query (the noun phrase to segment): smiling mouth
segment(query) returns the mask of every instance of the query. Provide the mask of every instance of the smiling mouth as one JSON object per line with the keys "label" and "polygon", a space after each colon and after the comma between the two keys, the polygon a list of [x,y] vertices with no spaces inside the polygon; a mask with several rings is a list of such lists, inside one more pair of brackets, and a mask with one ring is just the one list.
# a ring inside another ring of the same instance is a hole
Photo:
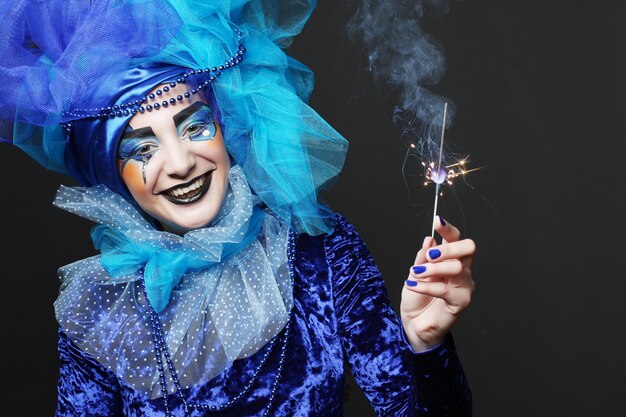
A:
{"label": "smiling mouth", "polygon": [[211,171],[195,178],[187,183],[172,187],[160,193],[162,195],[169,201],[175,204],[183,205],[186,204],[190,204],[202,198],[208,190],[210,185],[213,171]]}

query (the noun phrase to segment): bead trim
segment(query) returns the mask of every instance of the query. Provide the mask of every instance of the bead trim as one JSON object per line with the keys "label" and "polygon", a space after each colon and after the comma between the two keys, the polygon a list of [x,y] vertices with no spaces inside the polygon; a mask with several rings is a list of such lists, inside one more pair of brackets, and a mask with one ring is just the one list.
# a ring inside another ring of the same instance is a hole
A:
{"label": "bead trim", "polygon": [[[182,403],[185,417],[191,416],[191,410],[218,411],[231,407],[249,391],[256,382],[264,365],[273,350],[280,334],[273,337],[267,350],[251,378],[241,392],[223,404],[215,405],[204,403],[193,404],[188,402],[183,393],[178,376],[166,344],[163,326],[156,312],[148,302],[147,311],[151,326],[160,385],[166,417],[174,417],[169,407],[167,383],[165,373],[165,367],[163,363],[163,357],[174,384],[176,394]],[[283,332],[280,355],[276,376],[271,388],[267,406],[263,416],[268,417],[274,402],[278,384],[281,378],[284,365],[290,332],[291,314]],[[293,289],[294,281],[295,243],[295,233],[290,229],[287,249],[289,273]],[[144,297],[148,300],[142,268],[141,272]]]}
{"label": "bead trim", "polygon": [[[141,99],[137,99],[133,101],[117,105],[100,108],[78,109],[74,109],[64,113],[64,118],[73,120],[84,119],[107,119],[128,116],[138,113],[150,112],[162,108],[166,108],[170,105],[175,105],[185,99],[189,99],[196,94],[210,85],[223,71],[233,67],[240,63],[246,50],[242,43],[242,33],[237,29],[233,29],[238,37],[236,53],[227,60],[224,64],[214,67],[194,70],[188,69],[174,81]],[[208,77],[195,88],[182,94],[168,100],[161,100],[161,96],[169,91],[181,83],[186,83],[188,79],[193,76],[197,76]],[[71,133],[72,127],[72,121],[61,123],[61,126],[69,133]]]}

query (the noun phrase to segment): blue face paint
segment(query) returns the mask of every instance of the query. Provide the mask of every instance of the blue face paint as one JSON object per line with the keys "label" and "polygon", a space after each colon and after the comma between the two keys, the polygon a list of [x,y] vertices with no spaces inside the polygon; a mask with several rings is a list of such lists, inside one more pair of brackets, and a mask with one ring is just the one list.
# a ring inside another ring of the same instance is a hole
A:
{"label": "blue face paint", "polygon": [[142,163],[142,177],[145,185],[146,181],[146,165],[154,154],[159,148],[159,142],[150,128],[143,128],[135,131],[128,125],[124,133],[125,137],[121,140],[118,151],[118,157],[122,162],[121,171],[123,171],[127,163],[134,160]]}
{"label": "blue face paint", "polygon": [[128,159],[141,160],[149,157],[159,148],[159,141],[154,137],[149,138],[128,138],[121,141],[118,153],[118,158],[124,161]]}
{"label": "blue face paint", "polygon": [[209,106],[205,105],[202,105],[190,116],[181,123],[177,125],[178,133],[181,140],[200,141],[213,140],[216,134],[217,130],[212,112]]}
{"label": "blue face paint", "polygon": [[[146,167],[149,161],[160,148],[160,144],[154,133],[150,127],[145,127],[135,130],[129,125],[127,125],[118,149],[118,159],[122,161],[121,171],[123,171],[127,163],[134,160],[142,163],[142,174],[144,185],[146,182]],[[182,140],[201,141],[214,140],[217,130],[212,111],[210,107],[202,102],[195,102],[190,106],[173,116],[179,138]]]}

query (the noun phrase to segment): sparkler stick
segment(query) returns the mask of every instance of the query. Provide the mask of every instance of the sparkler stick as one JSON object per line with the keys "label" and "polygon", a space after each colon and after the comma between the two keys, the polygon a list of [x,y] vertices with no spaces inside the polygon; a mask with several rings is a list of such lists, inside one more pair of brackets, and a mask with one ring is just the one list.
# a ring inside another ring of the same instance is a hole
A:
{"label": "sparkler stick", "polygon": [[[437,171],[437,175],[441,175],[441,163],[443,150],[444,136],[446,124],[447,112],[448,103],[445,101],[444,107],[443,122],[441,134],[440,148],[439,153]],[[431,237],[435,238],[434,237],[435,227],[435,223],[437,212],[438,199],[440,190],[440,182],[436,180],[434,208],[431,233]]]}

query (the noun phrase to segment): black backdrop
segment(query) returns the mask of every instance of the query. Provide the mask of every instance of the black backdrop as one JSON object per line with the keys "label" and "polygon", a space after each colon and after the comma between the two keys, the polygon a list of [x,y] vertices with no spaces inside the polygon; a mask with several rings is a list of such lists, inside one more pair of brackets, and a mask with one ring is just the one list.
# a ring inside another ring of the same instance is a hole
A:
{"label": "black backdrop", "polygon": [[[473,303],[453,331],[474,395],[476,417],[524,416],[626,416],[623,396],[626,391],[626,275],[623,271],[625,187],[623,163],[624,146],[626,1],[469,0],[453,3],[449,15],[430,17],[427,28],[445,48],[449,69],[435,90],[457,103],[455,125],[446,137],[484,168],[468,177],[469,185],[457,183],[457,198],[443,197],[440,213],[478,243],[478,252],[474,270],[477,287]],[[423,207],[410,206],[400,171],[405,149],[390,118],[395,98],[392,93],[375,94],[364,68],[366,53],[347,41],[344,26],[352,11],[343,2],[323,1],[289,52],[316,71],[316,88],[310,102],[351,144],[343,175],[326,197],[331,206],[350,220],[365,238],[386,279],[388,290],[396,309],[406,271],[423,236],[429,233],[432,190],[416,190]],[[50,206],[58,184],[75,184],[64,177],[48,173],[14,148],[3,146],[0,155],[3,188],[0,221],[2,249],[2,351],[5,406],[10,403],[36,416],[53,415],[57,374],[56,329],[52,305],[59,287],[54,273],[59,266],[94,253],[88,235],[91,224]],[[345,415],[374,415],[355,383],[346,379]]]}

